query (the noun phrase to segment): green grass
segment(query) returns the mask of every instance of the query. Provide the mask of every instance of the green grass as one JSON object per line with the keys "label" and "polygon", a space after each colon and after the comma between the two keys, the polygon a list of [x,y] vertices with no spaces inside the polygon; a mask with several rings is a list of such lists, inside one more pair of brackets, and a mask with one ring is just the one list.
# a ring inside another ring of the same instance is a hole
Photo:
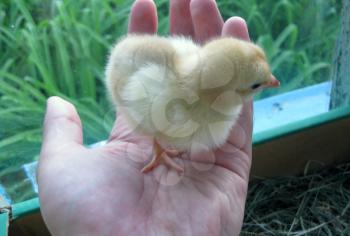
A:
{"label": "green grass", "polygon": [[[18,170],[20,166],[37,158],[41,144],[42,120],[44,115],[46,98],[53,95],[58,95],[72,102],[77,108],[83,122],[85,143],[90,144],[107,138],[114,120],[114,110],[107,100],[104,85],[104,68],[109,50],[117,38],[126,33],[129,12],[132,0],[64,0],[58,1],[42,0],[2,0],[0,4],[0,175],[0,184],[4,185],[15,202],[22,201],[34,196],[29,184]],[[216,0],[225,19],[233,15],[241,16],[247,20],[252,40],[262,46],[267,53],[273,72],[282,81],[282,87],[277,90],[268,90],[258,95],[257,99],[328,80],[333,50],[339,25],[340,0],[263,0]],[[268,235],[297,235],[307,231],[338,234],[332,226],[350,227],[343,219],[348,213],[345,201],[349,202],[349,183],[344,180],[349,177],[349,169],[340,167],[324,178],[322,174],[312,174],[300,177],[264,181],[251,185],[247,206],[247,212],[243,232],[258,232]],[[168,0],[156,0],[159,12],[159,33],[165,35],[167,30]],[[343,180],[343,188],[337,188]],[[343,216],[339,209],[345,210]]]}
{"label": "green grass", "polygon": [[106,139],[114,119],[114,112],[106,98],[103,82],[104,78],[104,67],[109,49],[116,39],[126,31],[130,2],[119,1],[89,1],[88,5],[85,1],[33,1],[29,4],[22,0],[13,0],[0,2],[0,149],[0,169],[1,183],[6,186],[9,193],[15,201],[22,201],[26,194],[19,195],[18,192],[24,191],[22,187],[15,182],[22,178],[13,173],[14,180],[5,177],[16,171],[23,164],[33,161],[39,153],[41,142],[41,126],[45,108],[46,98],[53,95],[58,95],[72,102],[77,108],[84,124],[84,143],[92,143]]}
{"label": "green grass", "polygon": [[91,143],[105,139],[113,122],[113,111],[106,99],[103,83],[104,77],[104,68],[109,48],[117,38],[125,32],[127,23],[129,3],[121,1],[90,1],[88,5],[83,1],[31,1],[31,5],[21,0],[14,0],[0,3],[0,48],[1,52],[0,59],[0,114],[0,146],[1,150],[0,159],[2,163],[11,162],[13,158],[22,159],[17,163],[29,162],[38,152],[41,140],[41,124],[45,107],[46,98],[53,95],[59,95],[75,104],[84,122],[85,143]]}

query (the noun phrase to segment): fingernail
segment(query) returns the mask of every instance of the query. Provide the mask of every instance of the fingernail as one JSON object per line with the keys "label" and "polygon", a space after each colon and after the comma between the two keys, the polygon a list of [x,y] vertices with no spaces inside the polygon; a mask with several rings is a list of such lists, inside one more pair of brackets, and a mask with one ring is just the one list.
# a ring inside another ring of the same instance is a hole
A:
{"label": "fingernail", "polygon": [[67,105],[65,101],[59,97],[55,96],[52,97],[51,97],[47,100],[46,115],[46,116],[53,117],[60,116],[64,116],[69,114],[69,110]]}

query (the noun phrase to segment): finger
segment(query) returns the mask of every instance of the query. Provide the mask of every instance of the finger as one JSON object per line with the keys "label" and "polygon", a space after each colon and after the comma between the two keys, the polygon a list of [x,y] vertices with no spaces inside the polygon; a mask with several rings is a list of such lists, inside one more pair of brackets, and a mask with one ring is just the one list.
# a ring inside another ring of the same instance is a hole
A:
{"label": "finger", "polygon": [[[252,128],[253,125],[252,120],[253,111],[252,107],[252,101],[244,103],[240,117],[238,121],[238,126],[236,127],[240,127],[244,130],[242,130],[245,134],[244,142],[240,142],[240,144],[234,143],[238,141],[233,138],[231,142],[240,147],[247,153],[251,155]],[[250,41],[247,25],[244,19],[237,17],[230,17],[224,24],[222,31],[222,36],[229,36],[237,38],[248,41]],[[234,135],[233,135],[233,137],[238,137]],[[238,136],[243,136],[242,134]]]}
{"label": "finger", "polygon": [[224,23],[222,31],[222,35],[225,36],[230,36],[244,40],[249,41],[250,41],[250,39],[247,26],[245,21],[243,18],[239,17],[231,17]]}
{"label": "finger", "polygon": [[82,127],[81,122],[76,110],[73,105],[66,101],[58,97],[50,97],[47,102],[46,114],[45,115],[44,124],[43,141],[42,152],[48,153],[47,152],[51,153],[56,151],[68,145],[78,146],[82,146],[83,140]]}
{"label": "finger", "polygon": [[190,37],[194,37],[194,31],[193,24],[190,11],[190,0],[170,0],[170,15],[169,19],[170,31],[171,34],[188,36]]}
{"label": "finger", "polygon": [[131,33],[141,33],[153,34],[157,32],[157,22],[158,24],[156,6],[152,0],[136,0],[133,5],[132,8],[129,20],[128,32]]}
{"label": "finger", "polygon": [[214,0],[191,0],[190,7],[191,15],[194,27],[195,34],[195,38],[199,43],[203,43],[208,40],[221,34],[223,24],[223,20],[220,13]]}

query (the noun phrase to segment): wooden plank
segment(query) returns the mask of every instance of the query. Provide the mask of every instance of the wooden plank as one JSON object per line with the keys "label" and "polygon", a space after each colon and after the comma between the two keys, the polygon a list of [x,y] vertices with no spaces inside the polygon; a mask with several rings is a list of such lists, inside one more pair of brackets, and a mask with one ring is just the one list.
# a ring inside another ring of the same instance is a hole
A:
{"label": "wooden plank", "polygon": [[340,31],[337,42],[335,51],[334,60],[332,68],[332,73],[331,77],[333,81],[333,86],[331,96],[331,108],[335,108],[350,104],[350,48],[350,0],[343,0],[343,4],[342,11]]}
{"label": "wooden plank", "polygon": [[251,172],[251,177],[271,177],[288,176],[302,174],[306,167],[310,170],[318,169],[328,165],[350,161],[350,147],[349,143],[350,121],[350,116],[318,126],[311,127],[307,129],[274,139],[268,142],[264,142],[253,147],[253,162]]}

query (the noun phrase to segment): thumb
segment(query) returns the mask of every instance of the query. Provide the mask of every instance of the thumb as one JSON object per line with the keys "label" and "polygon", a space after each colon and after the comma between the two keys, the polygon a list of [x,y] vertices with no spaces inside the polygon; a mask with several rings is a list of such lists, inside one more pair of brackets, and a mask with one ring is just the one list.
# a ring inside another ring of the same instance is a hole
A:
{"label": "thumb", "polygon": [[81,146],[83,138],[81,121],[74,106],[70,103],[58,97],[51,97],[47,100],[46,115],[45,113],[44,125],[43,138],[42,153],[49,154],[58,151],[64,147],[71,146]]}

